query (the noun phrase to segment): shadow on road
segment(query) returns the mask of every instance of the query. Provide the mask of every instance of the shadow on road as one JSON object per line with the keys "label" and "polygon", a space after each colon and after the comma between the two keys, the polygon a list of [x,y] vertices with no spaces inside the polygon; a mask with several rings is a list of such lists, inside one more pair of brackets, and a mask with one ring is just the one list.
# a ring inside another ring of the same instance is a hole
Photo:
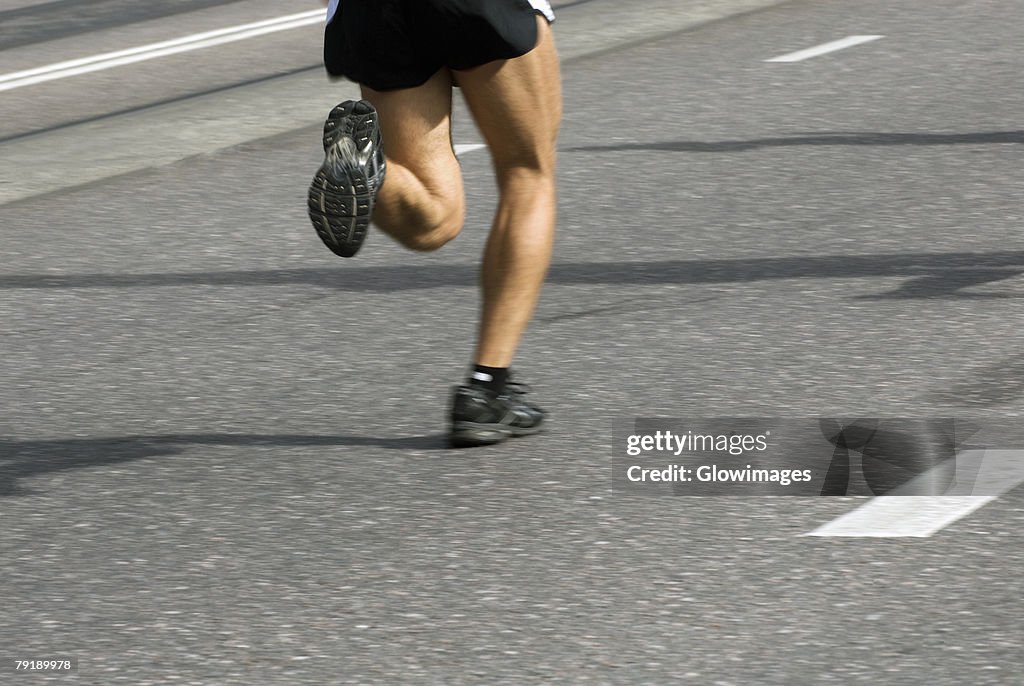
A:
{"label": "shadow on road", "polygon": [[447,448],[446,439],[442,434],[401,438],[383,438],[362,436],[322,435],[213,434],[179,434],[25,441],[0,438],[0,496],[27,495],[32,492],[18,487],[18,479],[73,469],[117,464],[140,459],[177,455],[194,445],[254,447],[378,447],[397,450],[442,450]]}
{"label": "shadow on road", "polygon": [[826,132],[808,135],[725,141],[661,141],[582,146],[566,148],[564,152],[645,151],[708,153],[735,152],[777,147],[812,146],[936,146],[966,144],[989,144],[1024,143],[1024,130],[950,134],[857,132]]}
{"label": "shadow on road", "polygon": [[[723,284],[790,279],[835,279],[901,277],[909,279],[895,291],[850,297],[857,299],[1004,298],[1021,297],[1016,293],[970,293],[963,289],[1014,277],[1024,273],[1024,250],[984,253],[937,253],[807,256],[730,259],[648,261],[644,262],[557,263],[549,271],[548,284],[567,285]],[[135,274],[92,273],[63,275],[35,274],[0,276],[0,289],[26,289],[139,288],[189,286],[233,286],[254,287],[288,285],[307,285],[353,292],[389,292],[454,287],[475,288],[478,282],[476,265],[419,265],[361,267]]]}

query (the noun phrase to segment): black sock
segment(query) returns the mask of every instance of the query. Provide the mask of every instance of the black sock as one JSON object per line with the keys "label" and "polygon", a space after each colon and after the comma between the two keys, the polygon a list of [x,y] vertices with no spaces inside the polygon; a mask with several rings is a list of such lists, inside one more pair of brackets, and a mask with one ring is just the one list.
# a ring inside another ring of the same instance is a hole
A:
{"label": "black sock", "polygon": [[494,393],[499,395],[504,392],[509,373],[509,368],[501,368],[489,367],[481,365],[475,365],[469,379],[470,384],[476,386],[485,388]]}

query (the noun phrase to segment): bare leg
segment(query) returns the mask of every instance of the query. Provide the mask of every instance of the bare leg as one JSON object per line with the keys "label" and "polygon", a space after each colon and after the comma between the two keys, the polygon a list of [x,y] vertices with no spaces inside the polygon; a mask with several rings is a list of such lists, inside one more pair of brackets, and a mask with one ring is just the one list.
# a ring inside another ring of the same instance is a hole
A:
{"label": "bare leg", "polygon": [[559,63],[549,25],[538,16],[538,44],[530,53],[515,59],[490,63],[455,75],[480,130],[491,151],[499,188],[499,203],[484,254],[481,277],[483,296],[480,327],[475,359],[478,364],[494,367],[508,367],[535,307],[550,262],[556,218],[555,147],[561,116],[561,89]]}
{"label": "bare leg", "polygon": [[[485,366],[508,367],[534,309],[550,262],[555,223],[555,146],[561,115],[561,91],[559,63],[549,25],[538,16],[538,44],[532,51],[518,58],[494,62],[454,74],[493,157],[500,198],[483,257],[481,283],[483,293],[481,319],[474,361]],[[377,198],[373,219],[375,224],[402,244],[416,250],[434,250],[459,234],[466,213],[461,171],[451,143],[451,73],[442,69],[421,87],[382,92],[363,87],[363,96],[377,108],[388,165],[387,176]]]}
{"label": "bare leg", "polygon": [[464,222],[465,208],[461,170],[452,148],[451,133],[452,82],[449,71],[441,70],[422,86],[394,91],[376,91],[363,86],[363,97],[374,105],[378,112],[387,162],[386,180],[378,193],[372,221],[383,231],[410,249],[431,250],[439,248],[458,234]]}

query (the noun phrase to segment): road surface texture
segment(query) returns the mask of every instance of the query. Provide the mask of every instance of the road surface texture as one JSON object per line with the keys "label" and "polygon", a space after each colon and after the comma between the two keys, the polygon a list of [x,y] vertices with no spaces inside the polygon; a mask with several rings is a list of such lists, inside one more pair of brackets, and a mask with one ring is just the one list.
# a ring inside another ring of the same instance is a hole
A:
{"label": "road surface texture", "polygon": [[[0,409],[0,652],[3,683],[259,685],[331,684],[836,684],[1021,685],[1024,493],[1015,487],[924,537],[805,535],[871,502],[869,498],[634,498],[610,490],[612,423],[631,417],[954,417],[1013,424],[1024,409],[1022,178],[1024,158],[1024,6],[1009,0],[580,1],[556,3],[567,101],[560,150],[559,236],[548,285],[516,364],[552,417],[546,434],[469,452],[445,448],[444,419],[451,385],[469,364],[477,309],[476,270],[495,196],[487,152],[460,103],[456,123],[470,210],[463,236],[434,255],[411,254],[376,232],[353,261],[337,260],[317,239],[305,214],[306,187],[321,159],[319,128],[331,105],[356,93],[351,83],[329,81],[320,68],[321,3],[165,1],[0,2]],[[282,17],[302,14],[290,28],[70,74],[59,64]],[[77,657],[72,674],[16,672],[13,660]],[[786,62],[772,60],[851,36],[870,36]]]}

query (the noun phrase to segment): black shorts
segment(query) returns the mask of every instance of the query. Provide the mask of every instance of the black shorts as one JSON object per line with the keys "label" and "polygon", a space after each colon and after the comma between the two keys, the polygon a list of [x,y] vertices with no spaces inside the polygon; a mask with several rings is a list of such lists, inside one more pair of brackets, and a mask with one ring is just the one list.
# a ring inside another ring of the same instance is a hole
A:
{"label": "black shorts", "polygon": [[324,42],[324,60],[327,71],[334,76],[345,77],[376,90],[389,90],[415,87],[423,84],[441,68],[465,70],[497,60],[515,58],[530,52],[537,43],[536,15],[540,14],[552,22],[554,17],[546,0],[331,0]]}

